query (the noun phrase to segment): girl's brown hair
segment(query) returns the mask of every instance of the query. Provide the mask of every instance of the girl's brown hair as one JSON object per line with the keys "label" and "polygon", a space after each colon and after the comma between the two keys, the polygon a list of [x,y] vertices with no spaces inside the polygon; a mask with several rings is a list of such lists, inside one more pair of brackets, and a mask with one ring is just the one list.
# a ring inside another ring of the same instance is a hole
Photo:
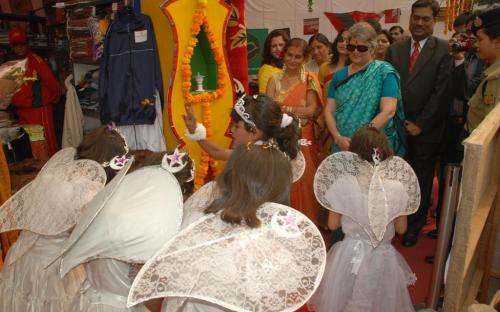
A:
{"label": "girl's brown hair", "polygon": [[[150,166],[161,165],[165,152],[153,152],[149,150],[136,150],[130,152],[134,157],[134,161],[130,169],[129,173],[144,167]],[[194,167],[194,162],[187,154],[183,157],[183,161],[187,162],[186,166],[182,170],[178,172],[173,174],[178,181],[182,191],[184,197],[186,198],[190,196],[193,192],[194,186],[194,181],[192,176],[191,171]],[[167,152],[168,154],[172,154],[172,152]]]}
{"label": "girl's brown hair", "polygon": [[389,143],[385,134],[376,128],[371,126],[364,126],[357,130],[353,136],[351,142],[349,151],[355,153],[361,157],[361,158],[370,162],[373,162],[373,157],[375,147],[380,154],[380,161],[384,160],[394,155],[392,150],[389,145]]}
{"label": "girl's brown hair", "polygon": [[[116,156],[123,156],[126,152],[126,143],[123,137],[115,130],[107,126],[102,126],[87,134],[77,148],[76,159],[90,159],[102,164],[111,161],[112,158]],[[107,183],[115,176],[117,171],[112,169],[109,167],[104,167],[107,177]]]}
{"label": "girl's brown hair", "polygon": [[[298,142],[301,137],[301,131],[298,118],[292,115],[293,121],[290,125],[281,129],[281,122],[283,115],[279,104],[270,97],[265,95],[260,95],[255,98],[252,96],[244,96],[244,104],[245,112],[249,114],[251,120],[255,123],[256,127],[262,131],[264,135],[263,140],[275,139],[281,151],[285,152],[291,159],[295,159],[300,149]],[[244,121],[238,113],[233,109],[231,113],[231,119],[236,122],[240,121]],[[252,131],[252,127],[247,123],[244,123],[246,131]]]}
{"label": "girl's brown hair", "polygon": [[289,160],[283,153],[275,148],[264,145],[247,144],[236,147],[221,174],[217,177],[216,182],[221,196],[215,200],[205,209],[205,213],[216,213],[220,211],[222,220],[234,224],[240,224],[244,220],[246,225],[253,228],[260,226],[260,221],[256,215],[257,209],[266,202],[273,202],[283,204],[289,204],[289,193],[292,180],[292,174]]}

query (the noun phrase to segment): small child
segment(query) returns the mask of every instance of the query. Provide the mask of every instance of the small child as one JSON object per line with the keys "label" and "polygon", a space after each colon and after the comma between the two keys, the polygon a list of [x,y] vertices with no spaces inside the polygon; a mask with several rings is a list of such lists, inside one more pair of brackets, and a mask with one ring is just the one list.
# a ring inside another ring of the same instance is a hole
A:
{"label": "small child", "polygon": [[301,307],[318,286],[322,276],[327,253],[320,232],[306,216],[287,206],[291,181],[291,170],[288,158],[273,141],[260,141],[236,147],[222,172],[215,181],[208,183],[191,196],[185,204],[182,230],[161,248],[156,255],[145,264],[134,281],[128,300],[129,306],[154,298],[162,298],[150,300],[147,305],[151,311],[157,311],[162,304],[162,311],[201,311],[206,312],[235,311],[293,311]]}
{"label": "small child", "polygon": [[[231,132],[234,146],[260,140],[267,140],[274,139],[277,143],[280,149],[288,155],[291,160],[295,159],[301,148],[298,143],[301,136],[299,121],[296,117],[281,112],[279,104],[269,97],[264,95],[257,96],[245,96],[239,99],[234,106],[230,116],[232,121]],[[187,115],[183,117],[187,128],[186,135],[189,139],[198,141],[199,145],[212,157],[219,160],[228,160],[232,152],[232,149],[226,149],[217,145],[206,138],[206,130],[202,124],[198,123],[191,107],[187,105],[186,110]]]}
{"label": "small child", "polygon": [[193,188],[193,162],[188,155],[175,149],[172,153],[146,151],[130,152],[138,158],[133,160],[121,170],[110,184],[90,203],[88,208],[65,245],[62,257],[61,276],[80,264],[84,265],[87,276],[78,294],[73,301],[71,311],[89,312],[94,311],[132,312],[147,311],[144,305],[126,308],[126,299],[133,279],[141,266],[167,241],[179,231],[182,220],[183,200],[191,195]]}
{"label": "small child", "polygon": [[[77,149],[71,148],[62,149],[51,157],[34,180],[15,194],[0,207],[0,232],[16,229],[22,230],[20,237],[8,252],[3,270],[0,274],[0,311],[20,312],[31,311],[70,311],[71,301],[78,291],[86,273],[80,268],[73,270],[63,279],[58,276],[59,262],[49,264],[61,251],[67,238],[83,212],[84,208],[116,173],[108,166],[117,155],[121,156],[127,153],[126,143],[119,133],[107,127],[103,126],[86,135]],[[106,167],[101,166],[105,161]]]}
{"label": "small child", "polygon": [[407,223],[406,216],[417,210],[420,200],[420,189],[416,175],[409,165],[401,158],[394,156],[385,135],[374,127],[362,127],[354,134],[350,147],[350,152],[334,153],[323,161],[319,167],[314,180],[314,188],[317,199],[326,208],[330,210],[328,224],[332,230],[341,226],[346,235],[343,241],[336,243],[329,252],[324,277],[318,290],[309,302],[309,307],[317,312],[354,311],[393,312],[414,311],[406,285],[415,283],[416,278],[402,256],[390,245],[395,232],[402,234],[406,231]]}

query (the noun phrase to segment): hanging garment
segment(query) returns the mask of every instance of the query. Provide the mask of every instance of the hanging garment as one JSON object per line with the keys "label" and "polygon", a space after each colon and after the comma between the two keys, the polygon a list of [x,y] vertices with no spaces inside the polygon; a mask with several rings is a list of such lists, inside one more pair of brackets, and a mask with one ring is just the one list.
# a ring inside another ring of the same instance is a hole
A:
{"label": "hanging garment", "polygon": [[81,142],[83,138],[83,114],[75,88],[71,82],[74,76],[70,75],[65,79],[66,93],[66,99],[64,121],[63,133],[62,140],[62,148],[71,147],[76,148]]}
{"label": "hanging garment", "polygon": [[117,126],[126,139],[126,140],[131,150],[148,150],[158,152],[166,151],[165,140],[163,134],[163,123],[161,105],[158,90],[157,92],[155,104],[156,110],[156,116],[154,124]]}
{"label": "hanging garment", "polygon": [[113,121],[118,125],[130,125],[153,124],[156,118],[155,99],[155,91],[159,90],[160,99],[163,99],[163,86],[161,74],[161,70],[152,22],[149,16],[132,11],[134,10],[123,9],[117,13],[117,18],[110,26],[105,39],[105,47],[100,66],[99,83],[99,96],[101,108],[101,122],[106,123]]}

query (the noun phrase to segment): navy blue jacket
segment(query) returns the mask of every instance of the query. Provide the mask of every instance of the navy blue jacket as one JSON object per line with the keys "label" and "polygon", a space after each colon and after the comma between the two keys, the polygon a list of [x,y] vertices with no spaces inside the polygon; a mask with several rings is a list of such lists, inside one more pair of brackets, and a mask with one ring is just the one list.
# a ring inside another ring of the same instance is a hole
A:
{"label": "navy blue jacket", "polygon": [[153,124],[156,118],[155,101],[155,89],[159,91],[161,102],[163,98],[163,88],[161,70],[152,22],[149,16],[126,9],[118,12],[118,17],[110,26],[105,37],[104,50],[100,65],[99,86],[99,97],[101,113],[101,122],[106,123],[113,121],[118,125]]}

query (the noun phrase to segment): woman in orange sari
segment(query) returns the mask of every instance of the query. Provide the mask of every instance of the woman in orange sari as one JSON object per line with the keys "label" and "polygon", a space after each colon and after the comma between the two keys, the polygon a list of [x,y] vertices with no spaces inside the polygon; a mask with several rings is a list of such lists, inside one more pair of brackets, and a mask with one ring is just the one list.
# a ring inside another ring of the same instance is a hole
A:
{"label": "woman in orange sari", "polygon": [[316,170],[319,163],[318,154],[318,146],[314,134],[314,121],[322,109],[322,94],[321,87],[315,74],[311,73],[305,71],[305,63],[307,58],[308,46],[305,40],[298,38],[293,38],[287,42],[284,48],[284,63],[283,72],[275,75],[269,80],[267,87],[267,95],[275,99],[281,106],[283,112],[295,114],[300,118],[302,127],[302,145],[301,149],[306,162],[305,172],[301,178],[293,184],[290,198],[292,207],[302,212],[316,224],[319,225],[319,205],[315,197],[313,190],[313,181]]}

